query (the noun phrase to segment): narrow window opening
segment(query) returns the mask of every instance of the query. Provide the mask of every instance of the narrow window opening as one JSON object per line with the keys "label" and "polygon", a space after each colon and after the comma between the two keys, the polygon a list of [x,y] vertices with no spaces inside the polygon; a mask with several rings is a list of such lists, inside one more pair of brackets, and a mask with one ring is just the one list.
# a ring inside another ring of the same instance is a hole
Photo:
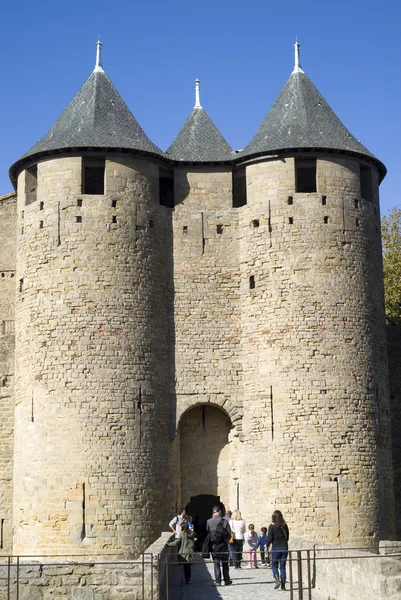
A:
{"label": "narrow window opening", "polygon": [[247,204],[247,192],[246,171],[245,167],[244,167],[232,172],[232,207],[237,208],[243,206]]}
{"label": "narrow window opening", "polygon": [[325,224],[327,224],[329,222],[329,218],[328,216],[324,216],[324,217],[323,219]]}
{"label": "narrow window opening", "polygon": [[116,201],[115,199],[111,201],[111,206],[112,208],[116,208],[117,206],[117,199]]}
{"label": "narrow window opening", "polygon": [[216,230],[217,234],[222,234],[223,232],[223,225],[219,224],[216,226]]}
{"label": "narrow window opening", "polygon": [[287,203],[289,205],[293,205],[293,196],[288,196]]}
{"label": "narrow window opening", "polygon": [[154,223],[153,220],[150,220],[149,223],[149,228],[153,228],[154,227]]}
{"label": "narrow window opening", "polygon": [[288,222],[291,226],[293,223],[293,217],[289,217],[288,220]]}
{"label": "narrow window opening", "polygon": [[39,228],[42,229],[43,229],[43,221],[40,221],[39,224]]}
{"label": "narrow window opening", "polygon": [[3,271],[1,274],[2,279],[3,278],[5,278],[5,274]]}
{"label": "narrow window opening", "polygon": [[255,289],[255,278],[253,275],[249,277],[249,288],[251,289]]}
{"label": "narrow window opening", "polygon": [[118,216],[114,215],[112,217],[112,223],[117,223],[117,217]]}
{"label": "narrow window opening", "polygon": [[327,203],[327,196],[323,195],[322,198],[321,203],[323,204],[321,205],[326,205]]}
{"label": "narrow window opening", "polygon": [[354,201],[354,206],[355,208],[359,208],[359,201],[360,200],[356,199]]}
{"label": "narrow window opening", "polygon": [[184,225],[186,226],[183,226],[183,234],[186,235],[188,234],[188,226]]}
{"label": "narrow window opening", "polygon": [[21,218],[23,221],[24,217],[24,211],[21,211]]}
{"label": "narrow window opening", "polygon": [[255,219],[253,220],[252,221],[252,225],[254,228],[258,228],[260,224],[259,219]]}
{"label": "narrow window opening", "polygon": [[40,211],[44,210],[44,202],[40,202],[40,203],[39,207]]}
{"label": "narrow window opening", "polygon": [[21,230],[21,235],[25,234],[24,233],[24,228],[22,225]]}
{"label": "narrow window opening", "polygon": [[360,225],[360,220],[358,219],[356,219],[355,224],[356,222],[356,227],[359,227]]}
{"label": "narrow window opening", "polygon": [[368,166],[360,165],[360,185],[361,197],[366,200],[372,202],[373,200],[372,174],[371,170]]}
{"label": "narrow window opening", "polygon": [[83,203],[82,199],[78,199],[77,201],[77,205],[78,207],[82,207]]}
{"label": "narrow window opening", "polygon": [[76,216],[76,222],[78,223],[82,223],[82,216]]}
{"label": "narrow window opening", "polygon": [[168,208],[174,208],[174,171],[167,169],[159,168],[159,203],[164,206]]}
{"label": "narrow window opening", "polygon": [[25,193],[26,197],[25,200],[25,205],[29,205],[37,200],[37,164],[32,167],[26,169],[25,176]]}
{"label": "narrow window opening", "polygon": [[22,277],[19,281],[19,292],[23,292],[24,288],[24,280]]}
{"label": "narrow window opening", "polygon": [[305,159],[295,159],[295,166],[296,192],[309,193],[316,192],[316,159]]}
{"label": "narrow window opening", "polygon": [[82,193],[92,195],[104,195],[105,181],[105,158],[92,158],[86,157],[82,159],[83,189]]}

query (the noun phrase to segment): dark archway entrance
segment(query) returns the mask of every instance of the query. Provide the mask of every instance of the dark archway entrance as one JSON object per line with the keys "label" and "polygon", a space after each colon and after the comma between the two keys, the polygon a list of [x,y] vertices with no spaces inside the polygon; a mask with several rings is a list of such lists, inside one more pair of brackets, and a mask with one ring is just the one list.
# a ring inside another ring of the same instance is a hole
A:
{"label": "dark archway entrance", "polygon": [[214,506],[220,506],[222,510],[222,514],[225,514],[225,505],[220,501],[220,497],[210,494],[201,494],[192,497],[186,507],[187,514],[192,516],[195,532],[197,535],[197,549],[201,549],[202,542],[206,535],[206,522],[212,515],[212,510]]}

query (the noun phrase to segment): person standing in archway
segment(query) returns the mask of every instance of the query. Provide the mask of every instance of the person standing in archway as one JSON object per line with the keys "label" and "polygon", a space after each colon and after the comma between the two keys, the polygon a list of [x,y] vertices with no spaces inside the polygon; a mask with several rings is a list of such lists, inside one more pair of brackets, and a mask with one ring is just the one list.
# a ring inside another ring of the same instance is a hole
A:
{"label": "person standing in archway", "polygon": [[244,540],[244,535],[246,531],[245,522],[242,518],[241,512],[239,510],[235,510],[229,523],[233,536],[233,542],[230,546],[230,554],[232,551],[232,557],[233,555],[235,569],[241,568],[242,555]]}
{"label": "person standing in archway", "polygon": [[180,508],[180,509],[177,516],[175,517],[170,521],[169,526],[172,531],[175,535],[176,539],[180,537],[181,529],[181,524],[186,523],[186,525],[188,521],[186,513],[186,509],[182,508]]}
{"label": "person standing in archway", "polygon": [[222,514],[220,507],[214,506],[212,513],[212,518],[208,519],[206,527],[208,532],[210,533],[210,544],[212,553],[212,557],[214,565],[214,571],[215,579],[214,586],[218,586],[222,585],[222,578],[221,567],[222,567],[224,583],[226,586],[232,584],[229,575],[229,564],[228,545],[231,535],[231,530],[228,521],[222,518]]}

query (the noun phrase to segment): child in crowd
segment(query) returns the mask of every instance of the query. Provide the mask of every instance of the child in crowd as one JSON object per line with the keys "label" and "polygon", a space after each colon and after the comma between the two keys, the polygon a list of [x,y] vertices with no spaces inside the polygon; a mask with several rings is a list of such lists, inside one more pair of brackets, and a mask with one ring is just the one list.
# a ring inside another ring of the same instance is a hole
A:
{"label": "child in crowd", "polygon": [[248,531],[245,535],[245,539],[248,545],[248,568],[252,568],[252,564],[256,568],[258,568],[257,563],[257,556],[256,558],[258,543],[259,539],[257,533],[255,532],[255,528],[253,524],[249,524]]}
{"label": "child in crowd", "polygon": [[267,551],[267,555],[266,557],[265,549],[267,538],[267,528],[262,526],[261,530],[261,534],[258,541],[258,548],[260,549],[260,553],[261,561],[262,565],[266,567],[271,565],[270,564],[269,554]]}

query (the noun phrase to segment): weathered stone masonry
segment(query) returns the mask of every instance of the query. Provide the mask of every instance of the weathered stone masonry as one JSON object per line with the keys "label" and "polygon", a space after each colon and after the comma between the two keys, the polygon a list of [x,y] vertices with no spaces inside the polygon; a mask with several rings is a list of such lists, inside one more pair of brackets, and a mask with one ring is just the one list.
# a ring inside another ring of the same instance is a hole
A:
{"label": "weathered stone masonry", "polygon": [[[13,196],[1,200],[0,295],[0,467],[0,513],[3,550],[19,554],[139,554],[157,537],[179,505],[199,496],[218,496],[228,509],[238,508],[259,527],[266,524],[274,507],[288,515],[293,534],[315,542],[372,545],[395,536],[392,458],[399,468],[397,378],[393,376],[390,402],[383,293],[378,188],[386,168],[346,130],[305,74],[296,68],[254,138],[241,153],[234,153],[201,106],[197,104],[166,154],[160,151],[146,136],[99,64],[53,127],[9,172],[18,190],[18,207]],[[389,346],[391,372],[397,373],[397,338]]]}

